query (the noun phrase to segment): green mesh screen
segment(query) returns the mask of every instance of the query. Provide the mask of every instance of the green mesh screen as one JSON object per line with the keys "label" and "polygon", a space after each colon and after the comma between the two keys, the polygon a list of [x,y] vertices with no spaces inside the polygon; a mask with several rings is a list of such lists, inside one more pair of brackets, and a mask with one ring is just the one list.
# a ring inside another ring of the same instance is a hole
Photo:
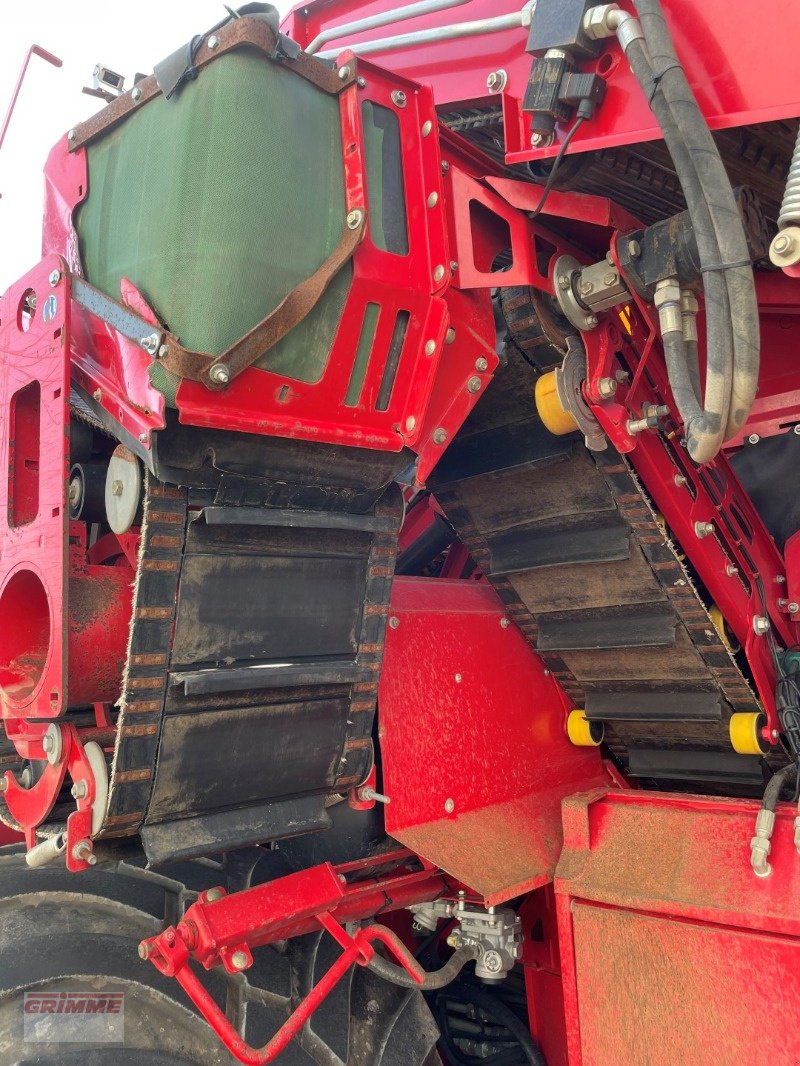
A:
{"label": "green mesh screen", "polygon": [[[186,347],[218,355],[273,310],[292,288],[315,271],[340,240],[345,218],[339,102],[279,65],[246,48],[214,60],[170,102],[159,96],[88,147],[89,195],[75,218],[86,280],[118,299],[120,277],[129,277]],[[317,381],[323,373],[352,277],[350,264],[341,270],[312,312],[279,343],[262,356],[256,365],[307,382]],[[154,363],[153,380],[173,401],[175,381]]]}

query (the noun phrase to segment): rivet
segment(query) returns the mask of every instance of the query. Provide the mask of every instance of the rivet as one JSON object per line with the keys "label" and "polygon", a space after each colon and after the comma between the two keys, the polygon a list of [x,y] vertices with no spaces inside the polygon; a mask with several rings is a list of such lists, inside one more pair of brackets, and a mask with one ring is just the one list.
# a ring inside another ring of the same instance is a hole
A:
{"label": "rivet", "polygon": [[210,50],[214,50],[218,47],[219,43],[219,38],[215,35],[213,35],[208,38],[207,45]]}
{"label": "rivet", "polygon": [[510,620],[506,617],[501,617],[500,622],[501,628],[506,629],[510,626]]}
{"label": "rivet", "polygon": [[471,393],[475,393],[480,390],[481,386],[481,381],[479,377],[473,376],[468,380],[467,385],[467,391]]}
{"label": "rivet", "polygon": [[440,264],[435,267],[433,274],[434,282],[441,282],[445,275],[445,267]]}
{"label": "rivet", "polygon": [[438,202],[438,193],[434,191],[435,192],[431,192],[427,199],[427,207],[431,208],[435,207]]}
{"label": "rivet", "polygon": [[367,84],[366,79],[362,76],[358,76],[356,80],[358,87],[362,89],[365,88]]}
{"label": "rivet", "polygon": [[248,965],[248,955],[243,951],[235,951],[231,957],[231,964],[233,968],[239,971],[244,970]]}
{"label": "rivet", "polygon": [[425,344],[424,349],[425,355],[430,357],[435,353],[436,349],[436,344],[433,339],[429,339]]}
{"label": "rivet", "polygon": [[455,805],[453,798],[448,797],[444,802],[444,809],[447,813],[451,813],[454,811]]}
{"label": "rivet", "polygon": [[142,94],[141,88],[137,86],[132,89],[131,93],[131,97],[134,102],[138,102],[141,98]]}
{"label": "rivet", "polygon": [[77,129],[71,129],[68,133],[68,140],[71,144],[73,142],[77,139]]}
{"label": "rivet", "polygon": [[445,343],[449,345],[453,343],[456,337],[456,332],[454,328],[450,327],[447,331],[445,338]]}
{"label": "rivet", "polygon": [[413,415],[407,417],[405,425],[407,432],[412,432],[415,428],[416,424],[416,420]]}
{"label": "rivet", "polygon": [[421,128],[421,133],[423,137],[429,136],[432,130],[433,126],[431,120],[426,120],[423,124]]}
{"label": "rivet", "polygon": [[399,628],[400,622],[399,618],[395,616],[391,616],[389,619],[389,624],[390,628],[395,629]]}
{"label": "rivet", "polygon": [[49,282],[52,287],[55,287],[59,282],[61,278],[61,274],[59,270],[53,270],[49,275]]}
{"label": "rivet", "polygon": [[340,67],[337,73],[340,80],[345,80],[349,77],[351,73],[351,69],[348,65]]}
{"label": "rivet", "polygon": [[146,444],[148,440],[148,434],[144,432],[140,433],[138,439],[141,444]]}
{"label": "rivet", "polygon": [[433,431],[432,437],[433,442],[440,445],[444,443],[447,439],[447,433],[445,429],[440,427]]}
{"label": "rivet", "polygon": [[213,887],[206,892],[206,897],[209,902],[217,901],[223,898],[224,893],[222,889],[217,887]]}
{"label": "rivet", "polygon": [[479,357],[475,362],[475,369],[480,372],[485,372],[488,368],[488,360],[483,357]]}
{"label": "rivet", "polygon": [[461,673],[457,673],[454,675],[454,679],[456,683],[461,683],[462,681],[462,675]]}

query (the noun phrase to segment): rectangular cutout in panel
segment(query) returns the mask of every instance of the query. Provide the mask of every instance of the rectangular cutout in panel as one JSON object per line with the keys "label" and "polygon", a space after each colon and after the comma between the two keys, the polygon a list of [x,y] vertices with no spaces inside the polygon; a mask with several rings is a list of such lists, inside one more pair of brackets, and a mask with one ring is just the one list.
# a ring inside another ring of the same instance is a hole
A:
{"label": "rectangular cutout in panel", "polygon": [[366,161],[370,238],[375,246],[383,251],[404,256],[409,253],[399,125],[398,117],[392,110],[366,100],[362,106],[362,113]]}
{"label": "rectangular cutout in panel", "polygon": [[408,311],[400,310],[397,314],[393,330],[376,405],[377,410],[384,411],[388,408],[394,384],[401,353],[405,339],[410,316]]}
{"label": "rectangular cutout in panel", "polygon": [[365,309],[361,332],[358,344],[354,363],[344,403],[349,407],[356,407],[359,401],[365,377],[370,354],[372,350],[379,316],[380,306],[374,303],[367,303]]}
{"label": "rectangular cutout in panel", "polygon": [[40,421],[41,393],[39,381],[33,381],[13,394],[9,409],[8,525],[13,529],[30,523],[37,517],[39,505]]}

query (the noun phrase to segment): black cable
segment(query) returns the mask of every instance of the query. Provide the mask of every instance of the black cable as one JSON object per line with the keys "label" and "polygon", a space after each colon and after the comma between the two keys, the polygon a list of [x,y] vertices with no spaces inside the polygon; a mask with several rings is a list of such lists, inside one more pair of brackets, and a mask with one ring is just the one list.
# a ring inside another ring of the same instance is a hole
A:
{"label": "black cable", "polygon": [[529,217],[534,220],[542,211],[548,197],[554,186],[556,175],[572,139],[585,120],[584,116],[579,115],[565,136],[555,157],[552,168],[545,183],[540,201],[538,205]]}
{"label": "black cable", "polygon": [[[481,986],[469,984],[462,980],[454,986],[452,996],[454,1000],[470,1003],[482,1010],[510,1032],[519,1044],[526,1062],[534,1066],[546,1066],[546,1062],[541,1051],[524,1022],[504,1003],[495,995]],[[494,1066],[503,1066],[498,1061]]]}

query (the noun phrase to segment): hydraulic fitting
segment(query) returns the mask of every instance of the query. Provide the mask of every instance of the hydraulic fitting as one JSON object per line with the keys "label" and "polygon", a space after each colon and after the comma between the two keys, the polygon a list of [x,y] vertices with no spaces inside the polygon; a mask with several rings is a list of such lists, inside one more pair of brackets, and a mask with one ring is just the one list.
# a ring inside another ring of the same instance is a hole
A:
{"label": "hydraulic fitting", "polygon": [[673,277],[658,282],[655,288],[654,303],[658,311],[660,330],[662,337],[668,332],[677,332],[683,334],[684,330],[682,312],[681,289],[677,278]]}
{"label": "hydraulic fitting", "polygon": [[771,849],[771,839],[775,822],[775,812],[762,807],[757,816],[755,826],[755,834],[751,840],[751,866],[756,876],[766,878],[771,874],[772,868],[768,860]]}

